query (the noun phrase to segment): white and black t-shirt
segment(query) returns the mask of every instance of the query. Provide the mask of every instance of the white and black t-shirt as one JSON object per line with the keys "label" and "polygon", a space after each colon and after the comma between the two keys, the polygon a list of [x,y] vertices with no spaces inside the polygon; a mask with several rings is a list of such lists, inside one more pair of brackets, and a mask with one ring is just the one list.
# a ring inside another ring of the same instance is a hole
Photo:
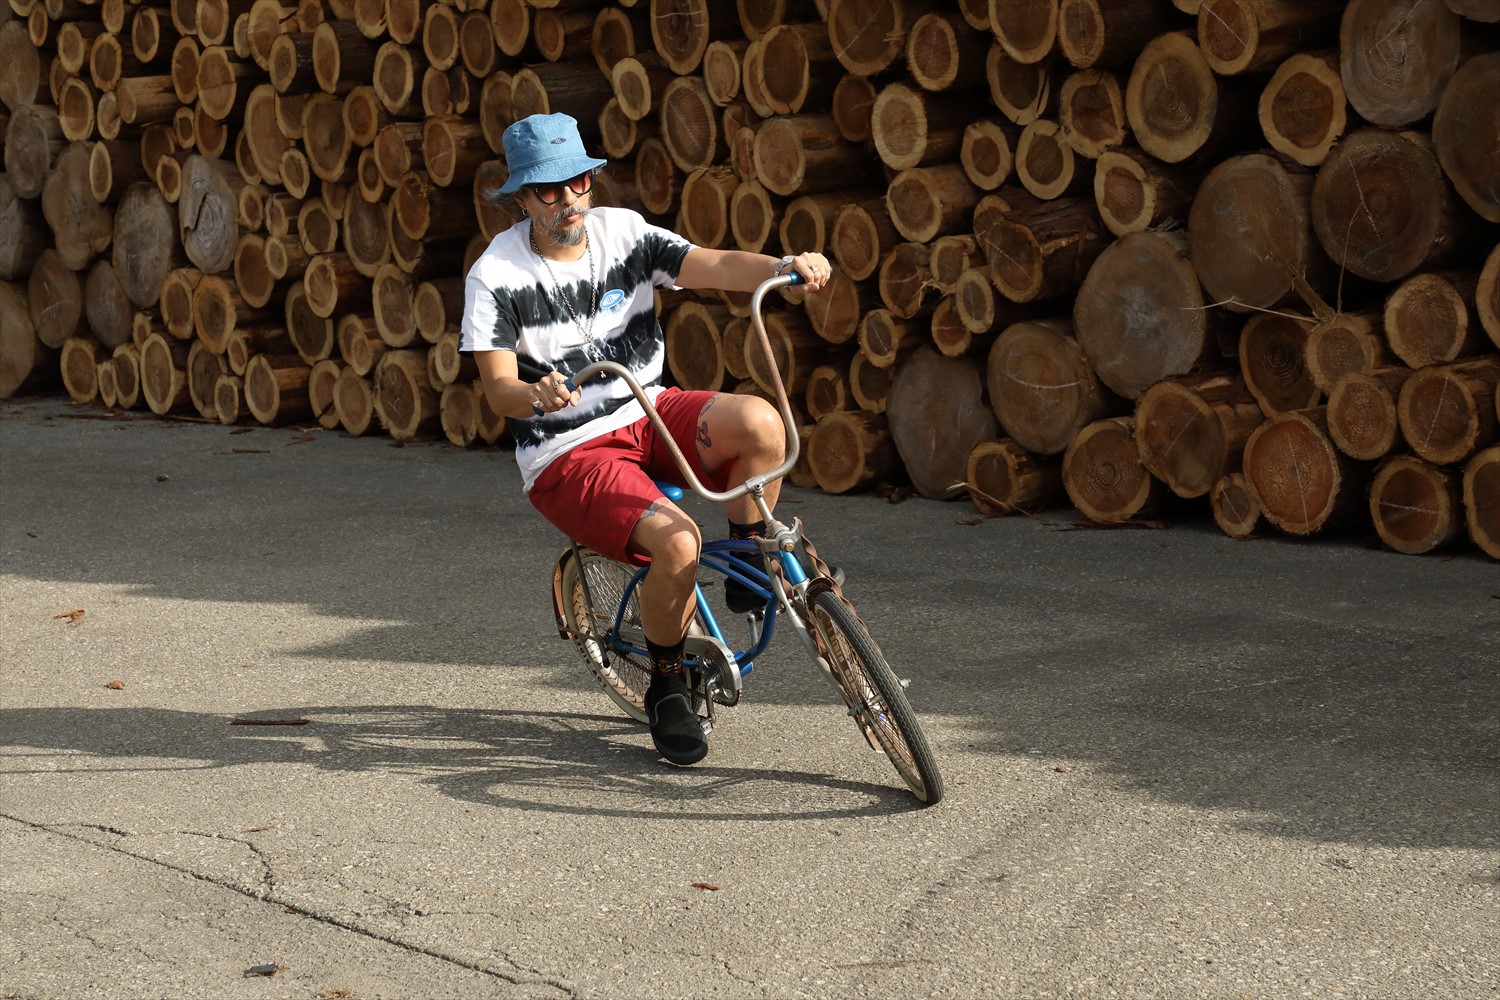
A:
{"label": "white and black t-shirt", "polygon": [[[528,219],[497,235],[467,274],[460,349],[466,352],[509,350],[516,354],[519,377],[531,382],[554,370],[571,375],[589,365],[588,339],[573,319],[563,296],[586,327],[592,302],[588,255],[571,262],[550,261],[551,275],[529,245],[531,223]],[[673,287],[691,244],[678,235],[647,222],[638,212],[619,208],[593,208],[585,220],[593,257],[599,300],[591,331],[602,357],[631,369],[652,399],[661,391],[665,346],[654,305],[653,287]],[[640,419],[645,414],[626,386],[615,376],[598,376],[582,385],[579,405],[530,419],[506,419],[516,444],[516,458],[528,492],[544,466],[571,447]]]}

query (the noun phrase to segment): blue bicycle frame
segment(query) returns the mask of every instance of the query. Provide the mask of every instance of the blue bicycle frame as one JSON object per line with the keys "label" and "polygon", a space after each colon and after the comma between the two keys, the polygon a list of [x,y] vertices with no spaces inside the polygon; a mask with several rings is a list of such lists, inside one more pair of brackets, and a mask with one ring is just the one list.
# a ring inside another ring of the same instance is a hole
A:
{"label": "blue bicycle frame", "polygon": [[[767,574],[735,553],[757,554],[760,550],[755,540],[721,539],[703,543],[700,564],[742,584],[752,593],[766,602],[761,625],[748,649],[738,650],[733,648],[723,634],[700,583],[695,583],[695,600],[698,614],[707,631],[726,648],[732,650],[741,675],[747,675],[753,670],[753,662],[767,648],[774,636],[779,599]],[[616,651],[643,657],[649,655],[647,650],[620,639],[623,617],[631,596],[647,572],[645,567],[635,572],[624,591],[611,628],[605,638],[608,646]],[[800,563],[789,553],[781,552],[776,554],[787,583],[794,587],[806,581],[807,577]],[[685,666],[697,670],[697,658],[690,655],[685,658]]]}

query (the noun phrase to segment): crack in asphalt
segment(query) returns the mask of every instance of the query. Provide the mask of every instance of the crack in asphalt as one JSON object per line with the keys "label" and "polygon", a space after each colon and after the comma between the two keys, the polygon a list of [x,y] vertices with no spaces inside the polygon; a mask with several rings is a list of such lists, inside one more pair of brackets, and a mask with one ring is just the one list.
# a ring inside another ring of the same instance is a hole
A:
{"label": "crack in asphalt", "polygon": [[[218,887],[254,900],[296,909],[299,914],[326,925],[339,928],[372,940],[381,942],[415,954],[419,954],[515,985],[546,985],[567,997],[577,996],[577,990],[566,982],[522,966],[502,952],[494,956],[518,970],[512,974],[490,968],[487,961],[472,963],[429,947],[425,947],[375,932],[337,917],[308,910],[296,900],[276,898],[269,862],[254,845],[247,844],[265,867],[265,875],[258,891],[216,879],[181,866],[128,850],[118,844],[101,843],[66,828],[74,827],[80,830],[97,830],[125,839],[130,833],[100,824],[82,823],[54,826],[35,822],[7,813],[0,813],[0,817],[31,829],[64,837],[137,859]],[[217,834],[188,831],[171,831],[182,834],[246,843],[243,839]]]}

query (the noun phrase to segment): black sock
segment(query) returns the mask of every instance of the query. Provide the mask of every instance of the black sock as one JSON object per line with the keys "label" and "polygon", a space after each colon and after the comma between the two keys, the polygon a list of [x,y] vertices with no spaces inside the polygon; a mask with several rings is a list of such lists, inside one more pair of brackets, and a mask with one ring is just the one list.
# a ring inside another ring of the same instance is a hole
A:
{"label": "black sock", "polygon": [[[767,525],[765,521],[761,520],[748,524],[741,524],[730,520],[729,525],[729,538],[736,540],[747,540],[764,536]],[[749,552],[735,551],[731,554],[753,565],[760,565],[760,552],[758,550]]]}
{"label": "black sock", "polygon": [[648,637],[645,642],[652,665],[653,685],[659,681],[668,683],[683,682],[683,660],[684,640],[678,640],[675,644],[663,645],[655,643]]}
{"label": "black sock", "polygon": [[765,520],[760,520],[747,524],[738,523],[731,520],[729,524],[729,537],[738,541],[763,536],[767,526]]}

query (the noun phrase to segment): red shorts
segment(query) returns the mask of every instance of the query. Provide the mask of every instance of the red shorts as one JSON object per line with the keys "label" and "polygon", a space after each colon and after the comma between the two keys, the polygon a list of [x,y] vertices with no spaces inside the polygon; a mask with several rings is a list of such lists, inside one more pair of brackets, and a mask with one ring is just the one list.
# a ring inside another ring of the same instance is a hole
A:
{"label": "red shorts", "polygon": [[[649,565],[648,557],[628,550],[628,540],[644,510],[663,496],[654,479],[686,487],[685,479],[648,418],[643,417],[632,424],[579,444],[549,463],[539,475],[528,494],[533,506],[561,531],[580,544],[616,560],[636,565]],[[712,473],[703,468],[695,442],[697,418],[714,393],[668,387],[660,393],[654,405],[696,476],[708,489],[722,493],[728,465]]]}

